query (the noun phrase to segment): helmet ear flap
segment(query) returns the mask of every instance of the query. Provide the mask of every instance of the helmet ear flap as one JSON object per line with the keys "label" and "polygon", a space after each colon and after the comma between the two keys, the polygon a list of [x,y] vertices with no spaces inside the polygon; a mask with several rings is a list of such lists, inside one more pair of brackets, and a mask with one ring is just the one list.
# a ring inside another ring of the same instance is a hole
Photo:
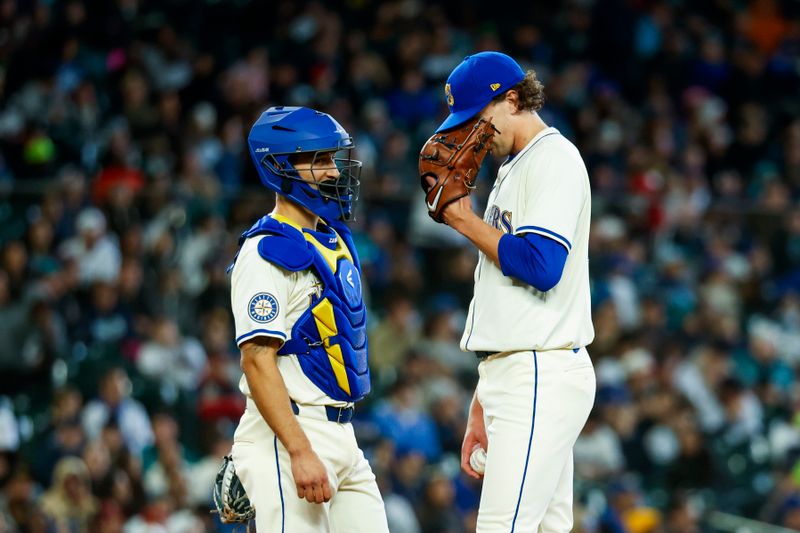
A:
{"label": "helmet ear flap", "polygon": [[283,178],[281,181],[281,190],[283,194],[288,195],[292,190],[293,185],[291,181],[292,180],[286,179],[288,178]]}

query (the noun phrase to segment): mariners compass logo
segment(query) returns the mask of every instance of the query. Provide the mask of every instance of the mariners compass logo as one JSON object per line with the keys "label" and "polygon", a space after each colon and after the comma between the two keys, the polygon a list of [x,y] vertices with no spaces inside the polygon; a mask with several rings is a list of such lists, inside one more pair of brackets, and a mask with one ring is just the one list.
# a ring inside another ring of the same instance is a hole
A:
{"label": "mariners compass logo", "polygon": [[266,323],[275,319],[279,312],[279,305],[274,296],[265,292],[256,294],[252,297],[248,305],[249,316],[255,321],[261,323]]}

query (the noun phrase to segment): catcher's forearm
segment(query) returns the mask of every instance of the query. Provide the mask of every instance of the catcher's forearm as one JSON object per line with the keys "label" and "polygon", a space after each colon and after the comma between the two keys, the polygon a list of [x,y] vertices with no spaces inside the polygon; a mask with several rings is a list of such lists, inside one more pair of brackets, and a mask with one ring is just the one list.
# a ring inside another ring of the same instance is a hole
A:
{"label": "catcher's forearm", "polygon": [[290,454],[292,456],[312,448],[310,442],[297,421],[295,416],[291,409],[290,399],[276,362],[278,346],[278,340],[273,340],[266,344],[262,342],[248,342],[242,345],[241,354],[242,367],[253,399],[261,415]]}

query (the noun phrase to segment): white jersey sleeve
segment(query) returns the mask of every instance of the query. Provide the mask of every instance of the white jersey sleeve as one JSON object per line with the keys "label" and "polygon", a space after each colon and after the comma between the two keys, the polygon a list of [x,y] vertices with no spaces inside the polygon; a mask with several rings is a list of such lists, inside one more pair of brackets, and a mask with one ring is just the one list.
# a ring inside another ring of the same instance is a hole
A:
{"label": "white jersey sleeve", "polygon": [[274,337],[286,342],[291,326],[286,319],[292,280],[290,274],[261,258],[257,250],[256,244],[259,239],[248,239],[236,260],[231,279],[231,305],[235,323],[236,341],[238,346],[250,339],[260,336]]}
{"label": "white jersey sleeve", "polygon": [[521,213],[515,215],[515,234],[536,233],[554,239],[565,247],[568,252],[572,250],[582,208],[588,192],[587,188],[588,178],[585,166],[577,150],[570,143],[549,143],[547,157],[529,158],[526,170],[521,176],[525,181],[521,186]]}

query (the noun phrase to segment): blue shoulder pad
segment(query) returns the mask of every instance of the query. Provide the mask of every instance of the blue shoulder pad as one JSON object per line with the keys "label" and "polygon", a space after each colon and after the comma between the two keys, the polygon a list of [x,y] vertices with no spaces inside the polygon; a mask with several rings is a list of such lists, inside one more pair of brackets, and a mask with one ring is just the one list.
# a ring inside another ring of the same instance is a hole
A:
{"label": "blue shoulder pad", "polygon": [[267,261],[290,271],[299,271],[304,270],[310,267],[313,261],[313,253],[304,238],[302,241],[293,238],[287,235],[268,234],[259,241],[257,248],[261,257]]}

